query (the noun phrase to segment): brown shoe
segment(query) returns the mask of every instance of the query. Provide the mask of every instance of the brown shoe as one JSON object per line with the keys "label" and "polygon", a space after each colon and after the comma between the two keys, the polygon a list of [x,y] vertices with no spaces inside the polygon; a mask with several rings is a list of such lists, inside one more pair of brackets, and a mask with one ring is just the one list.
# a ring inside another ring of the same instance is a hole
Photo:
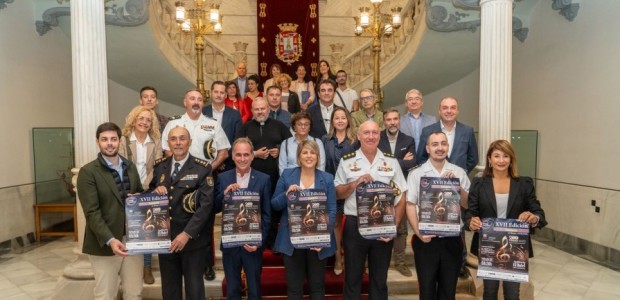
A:
{"label": "brown shoe", "polygon": [[152,271],[152,268],[150,267],[145,267],[144,269],[143,276],[143,280],[145,284],[153,284],[155,281]]}
{"label": "brown shoe", "polygon": [[396,266],[396,270],[400,272],[403,276],[410,277],[414,276],[413,275],[410,269],[404,264],[400,264]]}

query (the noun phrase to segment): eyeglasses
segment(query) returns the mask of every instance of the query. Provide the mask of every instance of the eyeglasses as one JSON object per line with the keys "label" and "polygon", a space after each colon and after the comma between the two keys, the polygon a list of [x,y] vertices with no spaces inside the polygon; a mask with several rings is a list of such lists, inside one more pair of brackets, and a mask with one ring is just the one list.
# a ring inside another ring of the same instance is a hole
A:
{"label": "eyeglasses", "polygon": [[295,126],[304,128],[305,127],[310,127],[310,123],[296,123]]}
{"label": "eyeglasses", "polygon": [[421,102],[423,99],[420,97],[416,97],[414,98],[407,98],[406,100],[409,102]]}
{"label": "eyeglasses", "polygon": [[367,101],[374,100],[374,96],[367,96],[365,97],[361,97],[360,100],[365,101]]}

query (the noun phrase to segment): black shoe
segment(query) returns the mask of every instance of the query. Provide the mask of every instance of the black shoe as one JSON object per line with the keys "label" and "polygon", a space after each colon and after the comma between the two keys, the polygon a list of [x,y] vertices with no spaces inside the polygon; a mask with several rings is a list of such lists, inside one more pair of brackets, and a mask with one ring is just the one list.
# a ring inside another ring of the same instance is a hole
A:
{"label": "black shoe", "polygon": [[461,279],[465,279],[469,277],[469,272],[467,268],[466,267],[462,267],[460,271],[459,272],[459,276]]}
{"label": "black shoe", "polygon": [[205,271],[204,276],[204,278],[208,281],[213,281],[216,277],[216,275],[213,268],[214,267],[208,266]]}

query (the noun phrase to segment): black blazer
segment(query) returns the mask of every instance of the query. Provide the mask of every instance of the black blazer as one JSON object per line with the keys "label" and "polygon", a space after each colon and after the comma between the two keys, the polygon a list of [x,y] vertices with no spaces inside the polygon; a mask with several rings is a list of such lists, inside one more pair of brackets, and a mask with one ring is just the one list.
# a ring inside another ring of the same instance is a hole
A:
{"label": "black blazer", "polygon": [[300,112],[301,110],[300,102],[299,97],[296,92],[290,91],[289,90],[289,95],[287,103],[288,105],[288,111],[292,114]]}
{"label": "black blazer", "polygon": [[[448,145],[451,149],[451,155],[446,159],[451,163],[463,168],[468,174],[472,171],[479,161],[478,154],[477,144],[473,128],[457,121],[455,131],[454,145]],[[441,124],[439,120],[438,122],[425,127],[422,130],[420,138],[418,142],[417,156],[416,158],[418,163],[421,164],[427,161],[430,155],[426,152],[426,145],[430,133],[437,131],[441,131]]]}
{"label": "black blazer", "polygon": [[[239,111],[231,108],[226,105],[223,113],[223,117],[221,125],[231,145],[234,142],[235,136],[239,128],[241,127],[242,123],[241,117]],[[208,117],[213,118],[213,109],[212,104],[203,108],[203,114]]]}
{"label": "black blazer", "polygon": [[[312,120],[312,125],[311,130],[309,134],[313,137],[317,139],[321,139],[324,135],[328,133],[326,128],[324,122],[321,111],[320,103],[316,103],[318,104],[313,105],[305,111],[311,116]],[[334,103],[334,108],[337,107]]]}
{"label": "black blazer", "polygon": [[[397,136],[395,148],[395,152],[392,153],[386,130],[382,130],[378,147],[381,151],[393,154],[398,161],[404,176],[407,177],[409,169],[413,168],[416,164],[416,159],[415,157],[416,153],[415,142],[413,138],[401,132],[399,132]],[[408,152],[412,153],[414,156],[412,160],[404,160],[402,159],[406,154]]]}
{"label": "black blazer", "polygon": [[[337,143],[337,138],[333,136],[333,138],[326,134],[322,138],[321,140],[323,144],[325,152],[325,172],[329,173],[335,176],[338,166],[340,158],[335,158],[335,143]],[[341,153],[342,156],[351,153],[355,151],[359,148],[359,142],[355,141],[352,145],[346,138]]]}
{"label": "black blazer", "polygon": [[[171,218],[170,223],[170,230],[171,240],[175,239],[177,235],[184,231],[192,237],[181,252],[183,252],[207,246],[211,241],[211,237],[213,230],[213,226],[207,226],[207,220],[212,211],[214,204],[213,193],[214,195],[214,181],[211,175],[212,169],[211,165],[206,161],[189,155],[187,160],[181,168],[176,176],[175,181],[171,179],[173,157],[165,158],[157,162],[154,169],[154,175],[149,187],[149,192],[162,185],[167,188],[170,201],[170,207],[169,214]],[[196,204],[196,210],[193,214],[186,212],[183,208],[183,197],[194,197]],[[190,194],[195,194],[192,196],[186,196]]]}
{"label": "black blazer", "polygon": [[[528,177],[511,178],[507,211],[507,218],[512,219],[517,219],[522,212],[529,211],[540,218],[536,228],[541,228],[547,225],[544,211],[541,207],[540,202],[536,197],[535,190],[532,179]],[[465,214],[465,226],[469,226],[472,217],[477,216],[481,218],[497,218],[497,207],[492,178],[488,177],[475,178],[469,191],[468,202],[468,208]],[[471,252],[478,256],[479,238],[479,233],[475,231],[471,245]],[[529,256],[533,257],[533,250],[530,239],[529,248]]]}

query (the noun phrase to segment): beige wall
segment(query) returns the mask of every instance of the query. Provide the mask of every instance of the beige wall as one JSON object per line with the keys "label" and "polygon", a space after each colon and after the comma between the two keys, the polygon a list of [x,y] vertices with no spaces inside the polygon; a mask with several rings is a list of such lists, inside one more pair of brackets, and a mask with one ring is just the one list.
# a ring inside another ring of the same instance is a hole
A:
{"label": "beige wall", "polygon": [[0,149],[0,205],[2,209],[0,215],[0,242],[34,231],[34,221],[32,205],[34,204],[34,173],[32,145],[32,127],[71,127],[73,123],[72,100],[71,53],[70,40],[60,30],[53,30],[40,37],[35,30],[32,1],[15,1],[0,11],[0,91],[0,122],[3,128],[0,132],[0,139],[3,145]]}

